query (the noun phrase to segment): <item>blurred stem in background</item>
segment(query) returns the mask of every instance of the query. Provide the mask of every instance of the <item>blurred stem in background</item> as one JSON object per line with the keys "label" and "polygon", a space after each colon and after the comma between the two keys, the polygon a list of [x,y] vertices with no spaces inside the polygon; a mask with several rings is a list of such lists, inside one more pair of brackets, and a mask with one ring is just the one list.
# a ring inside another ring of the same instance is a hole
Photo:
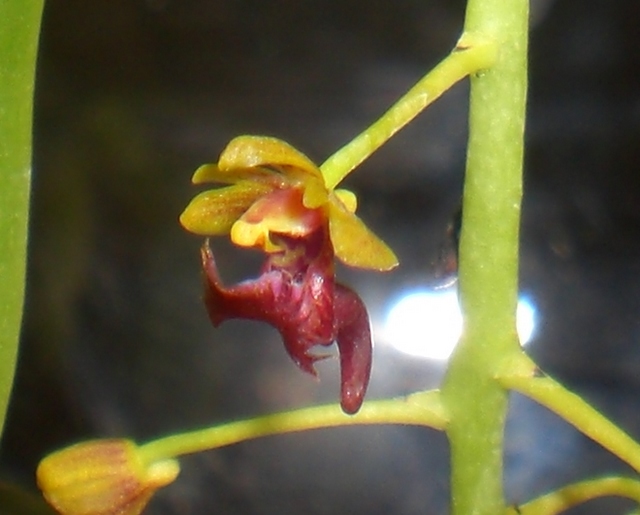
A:
{"label": "blurred stem in background", "polygon": [[0,5],[0,435],[2,430],[13,382],[22,317],[26,262],[27,233],[32,150],[32,122],[35,67],[43,4],[43,0],[1,0]]}

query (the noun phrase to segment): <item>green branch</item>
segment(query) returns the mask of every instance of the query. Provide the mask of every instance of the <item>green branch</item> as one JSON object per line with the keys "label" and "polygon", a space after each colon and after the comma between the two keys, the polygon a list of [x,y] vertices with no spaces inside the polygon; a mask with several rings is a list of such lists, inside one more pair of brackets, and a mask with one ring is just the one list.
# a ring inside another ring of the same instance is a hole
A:
{"label": "green branch", "polygon": [[576,394],[568,390],[550,377],[536,377],[538,372],[533,362],[529,361],[528,372],[526,365],[526,360],[520,360],[523,364],[522,371],[513,371],[509,374],[499,374],[498,378],[502,386],[522,394],[536,401],[561,417],[587,436],[633,467],[636,471],[640,472],[640,444],[606,417]]}
{"label": "green branch", "polygon": [[615,496],[628,498],[640,503],[640,481],[634,479],[621,477],[605,477],[572,484],[533,500],[517,507],[511,507],[506,511],[506,515],[555,515],[575,506],[600,497]]}
{"label": "green branch", "polygon": [[321,166],[326,186],[332,190],[340,181],[429,105],[455,84],[467,76],[491,66],[496,58],[496,44],[492,39],[479,38],[466,33],[459,41],[455,49],[429,73],[425,76],[404,95],[380,118],[354,139],[327,159]]}
{"label": "green branch", "polygon": [[375,400],[366,402],[357,414],[352,416],[345,415],[338,404],[334,404],[302,409],[233,422],[191,432],[173,435],[150,442],[141,446],[140,451],[145,463],[153,463],[187,454],[213,449],[260,437],[324,428],[359,425],[386,424],[420,425],[442,430],[447,426],[448,418],[440,402],[440,391],[434,390],[410,395],[404,398],[385,400]]}
{"label": "green branch", "polygon": [[1,0],[0,5],[0,430],[1,434],[14,376],[23,306],[31,159],[32,113],[36,56],[43,0]]}

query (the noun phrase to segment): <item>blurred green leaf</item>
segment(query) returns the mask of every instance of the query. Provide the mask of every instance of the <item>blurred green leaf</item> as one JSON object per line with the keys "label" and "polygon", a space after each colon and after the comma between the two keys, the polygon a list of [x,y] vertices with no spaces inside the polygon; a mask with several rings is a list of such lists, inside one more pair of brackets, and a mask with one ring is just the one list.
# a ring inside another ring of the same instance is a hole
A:
{"label": "blurred green leaf", "polygon": [[0,430],[1,434],[13,380],[23,306],[31,159],[32,117],[35,68],[43,0],[1,0],[0,5]]}

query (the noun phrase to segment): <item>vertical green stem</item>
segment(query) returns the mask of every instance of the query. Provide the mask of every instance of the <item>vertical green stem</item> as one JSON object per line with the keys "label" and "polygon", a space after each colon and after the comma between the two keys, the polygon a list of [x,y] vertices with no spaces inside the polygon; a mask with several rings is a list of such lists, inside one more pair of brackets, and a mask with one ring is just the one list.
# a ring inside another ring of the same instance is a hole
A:
{"label": "vertical green stem", "polygon": [[19,337],[23,305],[31,157],[32,117],[35,66],[43,0],[1,0],[0,5],[0,430],[1,434],[13,380]]}
{"label": "vertical green stem", "polygon": [[507,393],[495,379],[496,371],[503,359],[519,351],[515,322],[518,287],[518,246],[526,86],[528,0],[468,0],[464,34],[496,40],[498,47],[497,61],[490,69],[472,78],[467,163],[463,201],[463,221],[460,245],[459,282],[460,301],[464,317],[464,333],[451,361],[443,386],[443,400],[450,413],[449,437],[452,457],[452,515],[492,515],[503,512],[502,461],[503,433],[507,407]]}

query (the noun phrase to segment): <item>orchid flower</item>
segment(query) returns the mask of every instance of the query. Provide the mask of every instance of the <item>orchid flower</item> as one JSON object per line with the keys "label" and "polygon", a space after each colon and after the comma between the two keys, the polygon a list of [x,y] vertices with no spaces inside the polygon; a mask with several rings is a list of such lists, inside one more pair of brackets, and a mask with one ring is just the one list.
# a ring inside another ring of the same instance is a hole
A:
{"label": "orchid flower", "polygon": [[367,388],[371,369],[372,347],[369,321],[365,305],[355,292],[335,281],[334,257],[349,266],[380,271],[392,269],[399,263],[390,248],[369,230],[355,214],[357,203],[355,195],[347,190],[327,188],[321,171],[309,158],[281,140],[266,137],[242,136],[231,141],[221,155],[217,164],[202,165],[193,175],[193,184],[218,183],[226,186],[203,192],[196,196],[181,215],[180,222],[188,231],[205,236],[229,235],[236,246],[259,249],[268,256],[258,277],[229,287],[222,285],[212,251],[206,241],[202,249],[202,263],[205,279],[205,304],[212,323],[217,326],[227,319],[238,318],[264,321],[278,329],[290,358],[305,372],[316,375],[314,363],[324,357],[310,353],[314,346],[330,346],[335,340],[340,355],[341,377],[341,407],[349,414],[359,411]]}

